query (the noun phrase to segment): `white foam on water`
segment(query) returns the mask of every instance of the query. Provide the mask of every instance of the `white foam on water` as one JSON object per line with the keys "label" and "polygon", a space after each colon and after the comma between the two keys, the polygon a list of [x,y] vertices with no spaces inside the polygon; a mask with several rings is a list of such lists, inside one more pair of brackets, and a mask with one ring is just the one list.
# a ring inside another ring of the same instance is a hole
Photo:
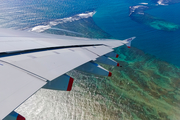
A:
{"label": "white foam on water", "polygon": [[[38,32],[42,32],[48,29],[50,29],[50,28],[59,24],[70,22],[76,21],[82,19],[91,17],[95,14],[95,10],[94,12],[91,12],[78,14],[74,16],[66,18],[59,19],[53,20],[55,21],[50,21],[48,24],[44,25],[39,25],[32,28],[31,31]],[[72,30],[71,32],[73,32]]]}
{"label": "white foam on water", "polygon": [[141,3],[139,4],[148,5],[148,3],[147,3]]}
{"label": "white foam on water", "polygon": [[164,3],[167,2],[163,0],[159,0],[157,3],[160,5],[169,5]]}

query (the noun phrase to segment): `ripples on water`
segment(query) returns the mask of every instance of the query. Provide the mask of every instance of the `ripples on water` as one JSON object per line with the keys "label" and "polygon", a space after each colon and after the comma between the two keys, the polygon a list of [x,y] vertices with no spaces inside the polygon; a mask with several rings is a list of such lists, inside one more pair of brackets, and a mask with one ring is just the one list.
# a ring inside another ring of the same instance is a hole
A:
{"label": "ripples on water", "polygon": [[42,89],[35,94],[17,109],[18,112],[27,117],[27,120],[42,120],[46,119],[59,120],[117,120],[121,119],[124,120],[132,120],[136,119],[147,120],[161,120],[159,119],[168,120],[176,120],[180,119],[179,113],[180,107],[179,101],[180,99],[180,81],[179,77],[180,73],[180,69],[174,66],[160,60],[151,55],[145,54],[144,52],[134,48],[129,49],[126,46],[116,49],[116,52],[120,53],[120,57],[116,59],[123,67],[102,66],[111,71],[113,75],[111,78],[107,77],[95,76],[87,74],[74,71],[69,72],[68,74],[74,77],[75,81],[72,91],[68,92],[49,90]]}
{"label": "ripples on water", "polygon": [[[115,50],[121,55],[117,60],[124,67],[120,68],[102,65],[109,70],[113,72],[112,78],[90,75],[73,71],[67,73],[76,79],[75,80],[72,91],[70,92],[57,91],[42,89],[30,98],[17,109],[18,112],[27,118],[27,120],[120,120],[137,120],[135,119],[147,120],[151,119],[156,120],[178,120],[180,117],[178,112],[180,107],[180,93],[179,84],[180,69],[151,55],[142,52],[153,48],[154,52],[160,54],[165,53],[168,51],[159,51],[158,48],[164,46],[165,50],[166,50],[166,45],[175,45],[168,43],[162,43],[158,40],[163,37],[171,38],[172,34],[174,34],[172,41],[178,39],[178,31],[168,35],[161,31],[155,30],[157,29],[145,27],[142,23],[141,25],[132,20],[129,16],[129,6],[137,6],[140,2],[142,6],[148,6],[150,4],[159,4],[161,0],[140,0],[137,4],[137,0],[117,1],[106,0],[105,2],[92,0],[90,1],[53,1],[49,0],[40,2],[33,0],[31,1],[10,0],[0,2],[0,27],[12,28],[13,29],[32,30],[40,32],[45,32],[49,33],[74,36],[94,38],[125,38],[133,36],[139,36],[131,44],[144,50],[142,51],[135,48],[128,49],[124,46]],[[168,1],[161,1],[161,4],[167,4]],[[157,43],[157,47],[153,47],[152,43]],[[180,2],[173,0],[170,4]],[[92,17],[93,11],[97,11],[97,13]],[[180,53],[174,49],[178,54]],[[171,58],[176,55],[173,54]],[[83,17],[80,15],[86,15]]]}

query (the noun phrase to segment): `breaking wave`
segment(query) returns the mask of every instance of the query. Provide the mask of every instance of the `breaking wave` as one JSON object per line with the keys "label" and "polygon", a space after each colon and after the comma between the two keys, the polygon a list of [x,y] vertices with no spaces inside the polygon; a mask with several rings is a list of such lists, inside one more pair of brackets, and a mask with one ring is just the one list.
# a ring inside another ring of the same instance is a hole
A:
{"label": "breaking wave", "polygon": [[[96,12],[94,11],[95,12],[91,12],[78,14],[74,16],[60,19],[57,19],[53,21],[51,21],[44,25],[40,25],[33,27],[30,31],[38,32],[42,32],[48,29],[55,29],[53,28],[52,27],[57,25],[60,24],[64,23],[71,22],[86,18],[92,17]],[[73,33],[78,34],[82,34],[80,33],[79,33],[67,30],[61,29],[57,29],[55,30],[59,30]]]}

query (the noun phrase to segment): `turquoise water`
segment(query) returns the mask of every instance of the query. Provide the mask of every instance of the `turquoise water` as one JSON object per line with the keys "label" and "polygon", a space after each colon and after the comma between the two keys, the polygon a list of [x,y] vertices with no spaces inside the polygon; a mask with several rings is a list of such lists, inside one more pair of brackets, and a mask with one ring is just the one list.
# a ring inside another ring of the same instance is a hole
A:
{"label": "turquoise water", "polygon": [[[180,5],[179,0],[168,1],[166,0],[137,0],[98,0],[90,0],[86,1],[82,0],[33,0],[29,1],[15,0],[3,0],[0,4],[0,27],[30,31],[41,32],[64,35],[94,38],[108,38],[125,39],[134,36],[138,37],[132,42],[132,49],[128,49],[124,46],[116,49],[116,52],[120,54],[120,57],[116,60],[124,67],[120,68],[102,65],[113,73],[112,78],[103,77],[99,77],[73,71],[67,74],[69,74],[76,79],[71,92],[53,91],[41,89],[38,93],[33,96],[16,110],[30,120],[43,120],[47,119],[60,120],[88,119],[89,120],[120,120],[118,119],[127,120],[147,120],[151,119],[156,120],[178,120],[180,117],[178,112],[180,104],[179,105],[180,96],[179,81],[180,70],[177,66],[180,66],[179,46],[180,30],[179,31],[180,21],[179,13]],[[170,63],[174,64],[175,66],[171,65]]]}
{"label": "turquoise water", "polygon": [[[58,20],[60,19],[72,17],[81,13],[96,12],[93,16],[93,20],[97,26],[112,36],[117,39],[125,39],[132,36],[137,36],[137,39],[131,44],[134,46],[161,59],[176,65],[180,66],[180,55],[179,57],[180,50],[179,48],[180,44],[179,40],[180,34],[179,25],[180,27],[179,7],[180,5],[179,0],[164,0],[160,2],[157,0],[137,0],[139,1],[131,0],[105,0],[107,1],[99,0],[90,0],[86,1],[78,0],[54,0],[56,1],[49,0],[45,0],[37,1],[33,0],[29,1],[13,0],[4,1],[1,2],[0,7],[1,12],[0,15],[0,27],[3,27],[15,29],[28,30],[40,25],[45,25],[49,24],[49,22]],[[58,23],[52,27],[58,28],[58,25],[62,25],[68,23],[64,21],[62,23]],[[85,18],[81,18],[76,21],[79,21]],[[76,32],[75,28],[72,32]],[[71,20],[67,22],[72,22]],[[68,28],[64,30],[69,30]]]}
{"label": "turquoise water", "polygon": [[[156,6],[152,4],[148,5],[144,5],[136,3],[136,5],[130,3],[125,1],[126,0],[123,0],[119,1],[115,1],[109,2],[102,6],[97,9],[97,13],[93,16],[93,18],[96,24],[105,31],[110,34],[114,37],[120,39],[124,39],[130,36],[136,36],[137,38],[138,39],[131,44],[135,47],[136,47],[161,59],[167,61],[176,65],[180,66],[180,58],[179,56],[180,50],[179,48],[180,44],[179,40],[180,36],[179,24],[180,19],[178,14],[179,10],[179,4],[166,5]],[[129,10],[130,5],[132,8],[133,5],[137,7],[134,11],[136,11],[130,15]]]}

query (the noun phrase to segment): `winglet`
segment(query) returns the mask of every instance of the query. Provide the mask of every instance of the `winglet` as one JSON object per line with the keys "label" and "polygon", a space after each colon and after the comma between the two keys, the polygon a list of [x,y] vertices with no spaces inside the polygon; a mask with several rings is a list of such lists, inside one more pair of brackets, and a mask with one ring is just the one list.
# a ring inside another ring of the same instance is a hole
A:
{"label": "winglet", "polygon": [[124,42],[127,46],[129,49],[131,46],[131,41],[137,37],[130,37],[132,38],[125,39]]}

